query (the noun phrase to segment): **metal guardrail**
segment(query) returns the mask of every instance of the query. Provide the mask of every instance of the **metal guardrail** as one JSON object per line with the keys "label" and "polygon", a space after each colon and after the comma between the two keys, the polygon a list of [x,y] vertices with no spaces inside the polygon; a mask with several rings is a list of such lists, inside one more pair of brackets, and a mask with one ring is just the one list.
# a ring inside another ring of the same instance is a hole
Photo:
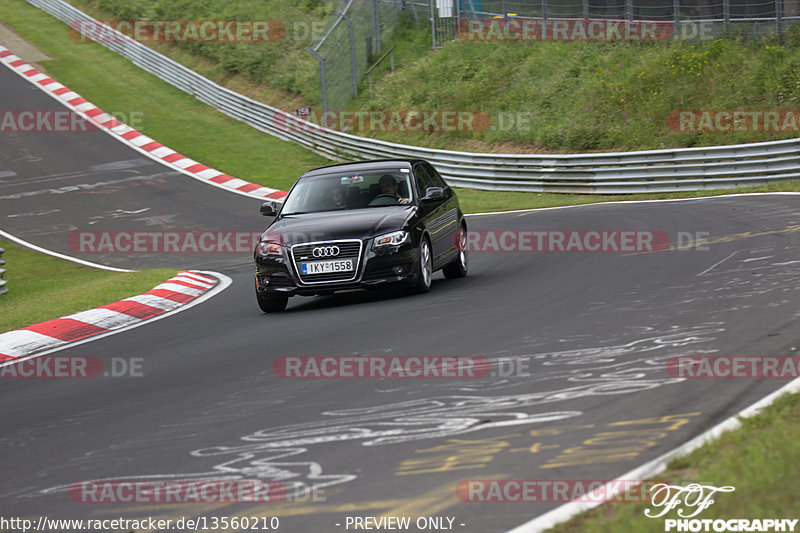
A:
{"label": "metal guardrail", "polygon": [[[421,158],[431,161],[447,181],[457,186],[488,190],[611,194],[695,190],[753,185],[800,178],[800,139],[726,146],[610,153],[559,155],[495,154],[450,151],[398,144],[349,134],[324,128],[225,88],[118,32],[108,29],[103,35],[115,34],[118,38],[104,40],[100,43],[128,58],[136,65],[234,118],[281,139],[295,142],[333,160],[351,160],[367,158]],[[91,17],[61,0],[26,0],[76,28],[77,21],[92,21]]]}
{"label": "metal guardrail", "polygon": [[3,275],[5,274],[6,270],[3,266],[5,265],[6,261],[2,259],[2,256],[5,251],[3,248],[0,248],[0,295],[7,293],[8,289],[6,285],[8,281],[3,279]]}

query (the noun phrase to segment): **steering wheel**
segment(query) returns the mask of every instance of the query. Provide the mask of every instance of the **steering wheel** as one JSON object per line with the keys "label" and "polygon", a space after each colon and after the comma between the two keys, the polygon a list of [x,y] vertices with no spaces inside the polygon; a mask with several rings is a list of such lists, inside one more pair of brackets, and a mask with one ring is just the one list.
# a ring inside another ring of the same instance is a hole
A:
{"label": "steering wheel", "polygon": [[387,206],[398,205],[398,199],[393,195],[384,193],[376,196],[368,205],[371,207],[378,206]]}

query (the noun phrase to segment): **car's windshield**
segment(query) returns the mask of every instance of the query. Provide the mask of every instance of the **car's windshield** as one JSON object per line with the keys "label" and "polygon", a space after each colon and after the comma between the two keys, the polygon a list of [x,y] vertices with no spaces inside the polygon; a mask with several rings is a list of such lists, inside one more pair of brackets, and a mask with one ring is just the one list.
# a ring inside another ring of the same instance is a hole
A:
{"label": "car's windshield", "polygon": [[369,208],[408,204],[413,198],[408,169],[390,168],[356,173],[333,173],[301,180],[293,189],[285,201],[281,214],[289,214]]}

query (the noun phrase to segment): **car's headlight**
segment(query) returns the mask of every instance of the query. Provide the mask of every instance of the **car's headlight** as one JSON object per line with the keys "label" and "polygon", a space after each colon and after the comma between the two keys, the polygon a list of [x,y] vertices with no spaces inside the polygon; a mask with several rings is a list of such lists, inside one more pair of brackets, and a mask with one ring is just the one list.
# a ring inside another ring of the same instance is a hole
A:
{"label": "car's headlight", "polygon": [[281,245],[277,243],[266,241],[260,241],[257,245],[256,249],[259,255],[265,256],[270,255],[281,255],[282,251],[281,249]]}
{"label": "car's headlight", "polygon": [[409,233],[405,231],[398,231],[382,235],[375,238],[374,245],[375,247],[388,246],[396,246],[404,243],[409,240]]}

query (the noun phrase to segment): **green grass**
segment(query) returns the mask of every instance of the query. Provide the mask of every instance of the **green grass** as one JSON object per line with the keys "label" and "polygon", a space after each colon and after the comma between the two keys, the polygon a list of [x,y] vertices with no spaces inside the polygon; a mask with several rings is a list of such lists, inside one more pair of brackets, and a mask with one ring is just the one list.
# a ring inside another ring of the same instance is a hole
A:
{"label": "green grass", "polygon": [[6,272],[4,276],[9,292],[0,297],[0,333],[96,307],[148,291],[176,274],[174,269],[157,269],[128,273],[113,272],[84,266],[23,248],[6,241],[0,240],[0,246],[6,250],[3,256]]}
{"label": "green grass", "polygon": [[[657,476],[658,480],[681,486],[696,482],[716,486],[733,486],[736,490],[730,493],[718,493],[714,499],[714,504],[699,514],[696,519],[716,519],[797,518],[797,498],[794,492],[800,472],[800,462],[796,460],[800,453],[800,395],[783,395],[756,417],[742,420],[743,426],[738,430],[726,433],[717,440],[670,464],[666,472]],[[665,518],[678,518],[674,509],[661,518],[648,518],[643,513],[650,505],[626,502],[605,504],[553,529],[557,533],[644,532],[663,531]]]}
{"label": "green grass", "polygon": [[[605,43],[559,42],[497,43],[457,41],[448,43],[441,51],[426,54],[413,64],[401,63],[399,70],[381,78],[372,97],[364,94],[352,106],[363,109],[432,109],[484,111],[493,117],[493,128],[477,132],[380,134],[381,138],[412,144],[455,149],[543,152],[610,151],[744,143],[800,136],[798,130],[783,132],[674,132],[668,125],[668,116],[678,110],[796,110],[800,94],[797,73],[800,66],[799,27],[794,25],[783,43],[764,37],[750,40],[728,37],[710,41],[665,43]],[[523,127],[497,128],[500,112],[507,118],[525,112],[528,123]]]}
{"label": "green grass", "polygon": [[122,2],[114,0],[76,0],[70,3],[96,18],[134,20],[148,19],[157,20],[246,20],[273,21],[269,27],[282,28],[286,35],[280,40],[265,42],[242,42],[226,43],[204,42],[182,42],[163,46],[158,44],[156,48],[207,59],[230,75],[241,75],[257,83],[267,83],[276,88],[291,93],[302,94],[319,102],[320,96],[317,61],[305,50],[311,43],[314,31],[320,32],[339,3],[321,0],[271,0],[267,2],[259,0],[207,0],[202,2],[187,0],[144,0]]}

